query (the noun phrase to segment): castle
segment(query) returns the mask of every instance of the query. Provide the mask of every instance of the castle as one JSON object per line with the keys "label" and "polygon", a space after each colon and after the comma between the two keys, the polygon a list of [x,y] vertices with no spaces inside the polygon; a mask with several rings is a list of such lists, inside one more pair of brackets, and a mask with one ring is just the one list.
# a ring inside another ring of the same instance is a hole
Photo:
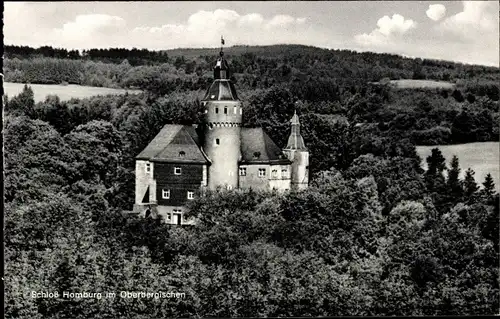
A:
{"label": "castle", "polygon": [[291,120],[291,132],[286,146],[282,151],[261,128],[242,128],[243,111],[234,86],[230,79],[230,70],[222,50],[214,68],[214,81],[209,88],[202,102],[204,109],[203,122],[196,128],[192,126],[167,124],[136,158],[136,180],[134,212],[146,215],[160,215],[167,224],[191,224],[195,221],[185,219],[183,215],[184,205],[189,201],[202,194],[203,189],[213,190],[220,186],[229,189],[241,188],[289,190],[300,190],[308,187],[308,171],[309,153],[300,134],[300,124],[298,114],[294,114]]}

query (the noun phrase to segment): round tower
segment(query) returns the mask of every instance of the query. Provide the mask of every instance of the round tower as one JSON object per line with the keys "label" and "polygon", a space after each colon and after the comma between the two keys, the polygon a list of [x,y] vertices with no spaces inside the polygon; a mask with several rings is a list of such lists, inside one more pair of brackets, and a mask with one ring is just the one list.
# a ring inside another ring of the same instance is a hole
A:
{"label": "round tower", "polygon": [[230,80],[230,71],[221,47],[220,55],[214,68],[214,81],[209,88],[202,102],[204,109],[203,132],[204,130],[203,150],[211,162],[208,171],[208,189],[215,189],[218,185],[229,189],[238,188],[238,163],[241,157],[240,145],[241,141],[240,137],[242,120],[242,106],[237,96],[235,88],[233,84]]}

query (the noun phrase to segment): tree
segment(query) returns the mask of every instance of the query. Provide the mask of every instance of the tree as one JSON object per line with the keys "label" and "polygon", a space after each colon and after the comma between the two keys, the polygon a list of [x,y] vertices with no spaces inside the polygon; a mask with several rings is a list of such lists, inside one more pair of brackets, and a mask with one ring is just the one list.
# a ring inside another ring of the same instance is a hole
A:
{"label": "tree", "polygon": [[14,115],[26,115],[31,116],[35,105],[34,97],[34,93],[31,87],[27,85],[24,85],[23,90],[18,95],[11,98],[6,106],[6,111]]}
{"label": "tree", "polygon": [[453,201],[457,201],[461,199],[463,190],[462,182],[459,177],[460,175],[459,159],[455,154],[450,163],[450,168],[448,171],[447,182],[447,186],[450,192]]}
{"label": "tree", "polygon": [[495,185],[491,174],[489,173],[488,173],[485,178],[484,182],[481,184],[483,185],[482,194],[486,197],[487,201],[488,201],[492,200],[495,193],[496,193],[495,189]]}
{"label": "tree", "polygon": [[477,190],[478,191],[479,187],[476,182],[474,177],[475,173],[471,168],[468,168],[465,173],[464,183],[463,184],[464,192],[464,196],[467,201],[474,201]]}

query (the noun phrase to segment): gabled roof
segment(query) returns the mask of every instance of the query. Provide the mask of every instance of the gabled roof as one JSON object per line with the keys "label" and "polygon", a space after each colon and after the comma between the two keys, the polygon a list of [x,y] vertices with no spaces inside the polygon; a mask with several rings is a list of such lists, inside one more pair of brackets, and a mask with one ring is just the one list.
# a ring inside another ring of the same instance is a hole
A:
{"label": "gabled roof", "polygon": [[[242,158],[240,162],[243,164],[271,163],[276,164],[289,164],[292,162],[286,158],[281,150],[271,139],[262,128],[242,128],[241,133],[241,150]],[[254,155],[259,155],[258,157]]]}
{"label": "gabled roof", "polygon": [[[190,126],[166,124],[162,129],[141,153],[135,158],[159,162],[173,162],[196,163],[204,164],[209,162],[201,150],[198,137],[195,128]],[[184,154],[181,158],[180,154]]]}

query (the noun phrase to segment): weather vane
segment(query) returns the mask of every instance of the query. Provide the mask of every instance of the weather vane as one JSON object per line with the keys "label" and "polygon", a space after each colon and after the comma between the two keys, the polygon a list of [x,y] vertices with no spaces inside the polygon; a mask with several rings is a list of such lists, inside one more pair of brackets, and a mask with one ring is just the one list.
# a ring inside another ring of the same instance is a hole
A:
{"label": "weather vane", "polygon": [[224,55],[223,51],[223,47],[225,43],[223,36],[221,34],[221,45],[220,56],[222,57]]}

